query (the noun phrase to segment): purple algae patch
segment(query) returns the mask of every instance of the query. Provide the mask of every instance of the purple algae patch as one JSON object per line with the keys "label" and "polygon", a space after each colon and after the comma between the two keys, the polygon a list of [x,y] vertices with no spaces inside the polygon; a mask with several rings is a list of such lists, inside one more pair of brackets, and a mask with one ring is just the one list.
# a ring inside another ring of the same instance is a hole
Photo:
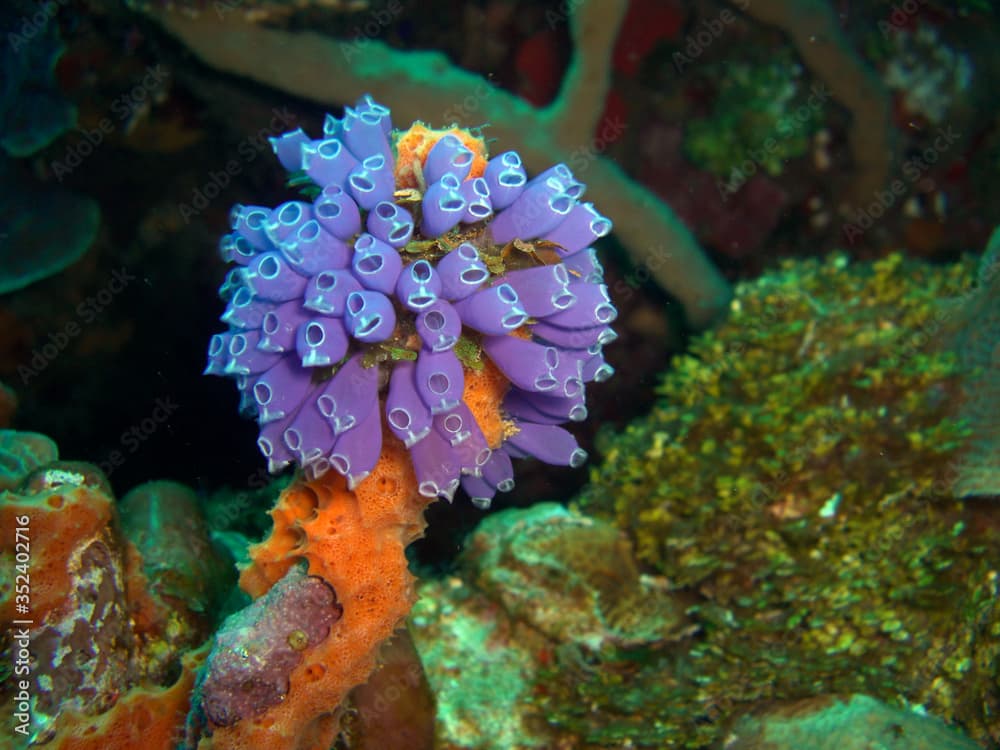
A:
{"label": "purple algae patch", "polygon": [[230,726],[247,717],[258,715],[282,701],[288,693],[290,674],[301,661],[304,651],[315,646],[327,638],[333,625],[341,618],[342,609],[331,586],[316,577],[307,575],[300,566],[295,566],[262,597],[227,618],[218,633],[206,664],[205,676],[200,690],[202,708],[207,718],[216,726]]}

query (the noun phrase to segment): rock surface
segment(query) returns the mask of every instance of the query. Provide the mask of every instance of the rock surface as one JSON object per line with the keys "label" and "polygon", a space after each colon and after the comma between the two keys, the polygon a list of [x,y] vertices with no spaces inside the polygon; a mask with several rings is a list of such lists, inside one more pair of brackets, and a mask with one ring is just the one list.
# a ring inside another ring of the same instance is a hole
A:
{"label": "rock surface", "polygon": [[816,750],[979,750],[979,745],[934,717],[891,707],[869,696],[856,694],[847,699],[824,696],[780,707],[762,716],[742,718],[724,745],[724,750],[796,750],[807,747]]}

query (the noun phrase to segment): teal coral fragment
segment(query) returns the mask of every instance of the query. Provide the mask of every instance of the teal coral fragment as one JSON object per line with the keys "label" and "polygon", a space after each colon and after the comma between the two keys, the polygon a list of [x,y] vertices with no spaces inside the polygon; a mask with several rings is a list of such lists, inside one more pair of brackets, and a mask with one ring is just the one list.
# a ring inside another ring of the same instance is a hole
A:
{"label": "teal coral fragment", "polygon": [[93,240],[99,224],[99,210],[95,201],[60,190],[36,187],[19,174],[9,157],[20,158],[30,156],[48,146],[77,123],[77,110],[60,92],[54,77],[55,66],[65,49],[55,19],[57,3],[39,4],[16,0],[0,10],[0,294],[12,292],[61,271],[82,256]]}
{"label": "teal coral fragment", "polygon": [[13,157],[27,157],[45,147],[74,126],[77,120],[77,109],[61,95],[54,79],[54,69],[65,48],[60,38],[52,9],[56,3],[36,4],[17,0],[0,12],[0,147]]}
{"label": "teal coral fragment", "polygon": [[4,429],[0,431],[0,491],[14,489],[35,469],[58,460],[58,449],[55,443],[43,434]]}
{"label": "teal coral fragment", "polygon": [[29,184],[17,174],[14,167],[0,157],[0,274],[0,295],[12,292],[60,272],[80,258],[87,250],[96,236],[100,220],[98,204],[92,199],[59,189],[45,188]]}

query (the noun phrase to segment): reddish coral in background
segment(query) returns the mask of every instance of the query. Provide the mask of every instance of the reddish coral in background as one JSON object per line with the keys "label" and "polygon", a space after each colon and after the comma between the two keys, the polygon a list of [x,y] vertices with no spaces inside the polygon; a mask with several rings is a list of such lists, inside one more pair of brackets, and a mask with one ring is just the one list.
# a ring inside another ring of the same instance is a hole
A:
{"label": "reddish coral in background", "polygon": [[521,96],[535,106],[542,106],[549,103],[556,95],[562,80],[567,55],[561,53],[558,43],[559,37],[556,31],[550,29],[537,32],[522,43],[515,54],[514,66],[517,73],[519,82],[517,90]]}
{"label": "reddish coral in background", "polygon": [[679,127],[658,123],[652,123],[645,127],[641,145],[643,160],[638,177],[673,207],[678,214],[704,241],[729,258],[739,260],[752,255],[760,250],[779,222],[788,203],[788,196],[776,181],[758,172],[733,190],[726,181],[692,165],[684,158],[680,146],[683,134]]}
{"label": "reddish coral in background", "polygon": [[615,70],[623,75],[631,77],[637,73],[644,59],[662,40],[676,40],[682,29],[686,14],[680,0],[632,0],[622,24],[612,55],[612,63]]}

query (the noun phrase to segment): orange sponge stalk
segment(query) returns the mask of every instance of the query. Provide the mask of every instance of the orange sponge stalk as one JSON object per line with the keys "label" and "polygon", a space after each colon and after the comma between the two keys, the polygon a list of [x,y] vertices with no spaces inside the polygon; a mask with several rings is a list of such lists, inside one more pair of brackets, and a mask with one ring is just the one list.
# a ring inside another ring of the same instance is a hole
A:
{"label": "orange sponge stalk", "polygon": [[[199,749],[222,748],[229,750],[308,750],[331,747],[339,730],[339,706],[352,688],[365,682],[374,669],[379,646],[401,626],[414,601],[414,579],[407,567],[404,548],[424,532],[423,511],[432,499],[420,495],[407,449],[385,430],[381,457],[372,474],[351,492],[342,476],[331,471],[316,481],[297,481],[283,492],[271,514],[275,524],[270,536],[250,549],[251,562],[242,572],[240,585],[255,598],[261,596],[299,560],[307,561],[309,574],[319,576],[333,587],[344,612],[325,640],[303,654],[303,660],[290,674],[287,699],[256,717],[228,727],[213,727],[213,735],[200,742]],[[498,446],[501,438],[500,403],[510,383],[488,362],[481,371],[466,371],[464,398],[492,447]]]}

